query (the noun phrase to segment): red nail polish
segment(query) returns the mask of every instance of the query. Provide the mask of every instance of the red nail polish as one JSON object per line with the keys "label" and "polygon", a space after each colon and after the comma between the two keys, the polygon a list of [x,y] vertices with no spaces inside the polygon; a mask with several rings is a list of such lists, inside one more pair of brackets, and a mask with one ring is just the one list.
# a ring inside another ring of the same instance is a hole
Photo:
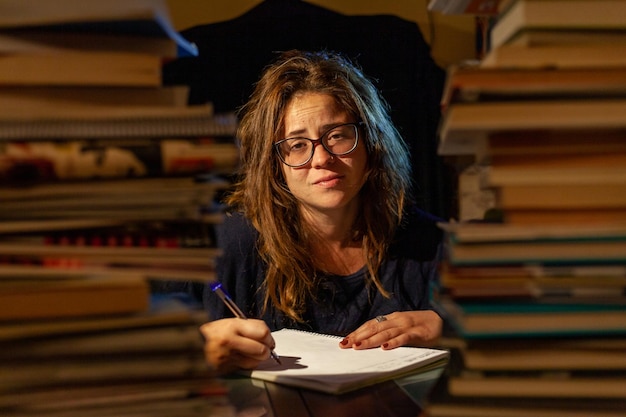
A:
{"label": "red nail polish", "polygon": [[355,342],[355,346],[358,346],[356,347],[361,346],[361,342],[357,342],[356,344]]}
{"label": "red nail polish", "polygon": [[348,344],[348,340],[344,338],[340,343],[340,344],[345,346],[346,345]]}
{"label": "red nail polish", "polygon": [[386,347],[387,349],[389,345],[388,344],[388,343],[385,343],[381,346],[386,349]]}

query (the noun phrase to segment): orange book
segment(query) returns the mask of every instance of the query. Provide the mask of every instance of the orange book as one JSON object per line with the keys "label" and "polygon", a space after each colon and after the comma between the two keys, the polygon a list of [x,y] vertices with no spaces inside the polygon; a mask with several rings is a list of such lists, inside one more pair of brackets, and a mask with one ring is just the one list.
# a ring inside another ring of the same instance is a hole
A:
{"label": "orange book", "polygon": [[0,320],[15,320],[48,319],[124,314],[142,312],[147,310],[149,305],[149,288],[147,282],[142,277],[132,276],[120,277],[95,276],[91,277],[61,279],[8,281],[4,280],[0,283]]}
{"label": "orange book", "polygon": [[544,209],[548,210],[559,209],[586,209],[619,208],[626,209],[626,183],[598,183],[596,184],[557,184],[509,185],[498,187],[497,192],[497,206],[504,210],[515,209]]}
{"label": "orange book", "polygon": [[560,185],[565,184],[572,185],[591,184],[595,185],[603,183],[612,184],[626,184],[626,153],[603,153],[601,154],[537,155],[530,157],[523,155],[495,155],[491,157],[491,164],[487,175],[489,184],[493,186],[516,185]]}
{"label": "orange book", "polygon": [[539,225],[542,224],[548,225],[559,224],[578,225],[583,224],[606,225],[614,224],[622,226],[626,224],[626,208],[608,208],[604,209],[563,209],[559,210],[531,209],[509,209],[504,211],[504,219],[506,223],[513,224]]}
{"label": "orange book", "polygon": [[579,129],[575,130],[524,130],[499,132],[489,135],[485,152],[485,157],[505,155],[525,155],[530,158],[543,155],[595,154],[610,153],[626,153],[626,142],[624,138],[626,134],[626,130],[620,129],[604,129],[594,130]]}

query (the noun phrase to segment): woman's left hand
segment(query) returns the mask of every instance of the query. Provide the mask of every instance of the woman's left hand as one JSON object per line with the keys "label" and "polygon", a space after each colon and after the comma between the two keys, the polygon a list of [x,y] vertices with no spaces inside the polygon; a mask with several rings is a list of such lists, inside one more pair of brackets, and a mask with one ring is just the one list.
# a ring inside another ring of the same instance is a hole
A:
{"label": "woman's left hand", "polygon": [[365,349],[377,347],[387,350],[402,346],[433,346],[441,335],[443,323],[441,317],[435,312],[431,310],[415,311],[395,312],[384,316],[384,320],[380,321],[376,319],[369,320],[344,338],[338,345],[342,348]]}

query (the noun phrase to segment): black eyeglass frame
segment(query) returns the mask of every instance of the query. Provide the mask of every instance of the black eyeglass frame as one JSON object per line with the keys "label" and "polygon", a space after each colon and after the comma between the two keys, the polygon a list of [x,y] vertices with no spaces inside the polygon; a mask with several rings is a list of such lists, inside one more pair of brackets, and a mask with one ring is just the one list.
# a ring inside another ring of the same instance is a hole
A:
{"label": "black eyeglass frame", "polygon": [[[344,156],[349,154],[355,150],[359,142],[359,128],[364,125],[364,122],[360,122],[353,122],[340,124],[332,127],[327,130],[317,139],[312,139],[304,137],[292,137],[283,139],[273,144],[273,146],[281,162],[290,167],[295,168],[303,166],[310,162],[314,155],[315,151],[315,147],[317,143],[320,143],[325,150],[330,154],[334,156]],[[330,150],[323,141],[327,134],[337,128],[351,125],[355,127],[355,142],[352,148],[346,152],[336,153]],[[294,140],[292,139],[309,140],[312,144],[310,155],[305,162],[294,165],[287,163],[284,159],[280,151],[280,145],[289,140]]]}

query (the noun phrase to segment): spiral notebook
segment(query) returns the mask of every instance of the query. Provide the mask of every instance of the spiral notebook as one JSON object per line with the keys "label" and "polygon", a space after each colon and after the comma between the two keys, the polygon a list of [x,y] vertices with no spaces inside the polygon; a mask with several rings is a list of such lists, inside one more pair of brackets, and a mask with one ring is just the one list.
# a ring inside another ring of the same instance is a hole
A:
{"label": "spiral notebook", "polygon": [[291,329],[284,329],[271,333],[276,343],[276,352],[280,357],[282,366],[271,359],[263,362],[249,374],[251,378],[335,394],[339,394],[409,374],[425,371],[444,364],[448,357],[448,351],[428,348],[402,347],[390,350],[383,350],[379,348],[364,350],[343,349],[339,348],[340,337]]}

